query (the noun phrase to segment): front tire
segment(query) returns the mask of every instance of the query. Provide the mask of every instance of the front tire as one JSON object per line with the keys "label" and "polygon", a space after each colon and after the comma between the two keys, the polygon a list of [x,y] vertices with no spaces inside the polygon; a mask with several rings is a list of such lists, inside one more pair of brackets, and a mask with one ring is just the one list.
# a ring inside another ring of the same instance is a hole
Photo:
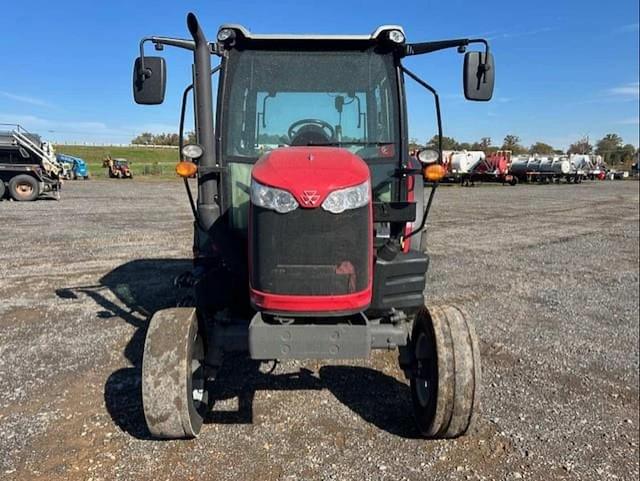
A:
{"label": "front tire", "polygon": [[154,437],[168,439],[193,438],[199,435],[208,406],[204,360],[205,356],[204,339],[199,329],[195,308],[171,308],[156,312],[151,319],[145,340],[142,370],[142,394],[144,414],[149,431]]}
{"label": "front tire", "polygon": [[411,353],[413,358],[410,373],[410,384],[415,416],[418,428],[423,436],[433,438],[453,438],[466,434],[471,427],[478,407],[481,376],[480,369],[480,352],[475,330],[467,315],[461,309],[451,306],[433,308],[430,312],[425,306],[420,310],[415,319],[410,344]]}
{"label": "front tire", "polygon": [[40,192],[38,183],[36,179],[28,175],[18,175],[9,181],[9,192],[11,197],[16,201],[32,201],[38,198]]}

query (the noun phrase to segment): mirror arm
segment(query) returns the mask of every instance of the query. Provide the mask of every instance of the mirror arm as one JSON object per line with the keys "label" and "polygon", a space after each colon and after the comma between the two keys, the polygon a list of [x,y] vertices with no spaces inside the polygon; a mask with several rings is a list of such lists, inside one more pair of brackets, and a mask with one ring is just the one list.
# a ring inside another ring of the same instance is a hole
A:
{"label": "mirror arm", "polygon": [[151,76],[151,71],[145,67],[144,43],[148,42],[152,42],[157,50],[162,50],[163,46],[172,46],[189,50],[195,50],[195,41],[190,40],[166,37],[159,37],[153,36],[151,37],[146,37],[141,40],[139,44],[141,73],[141,80],[143,81]]}
{"label": "mirror arm", "polygon": [[[405,67],[401,66],[401,71],[407,75],[423,87],[432,93],[435,102],[438,134],[438,153],[439,157],[438,162],[441,163],[443,158],[442,151],[442,140],[443,136],[442,129],[442,124],[439,97],[436,90],[430,85]],[[413,236],[424,229],[435,193],[439,182],[432,183],[432,188],[430,194],[420,225],[409,233],[403,236],[403,241]]]}
{"label": "mirror arm", "polygon": [[140,55],[139,54],[140,62],[140,80],[143,81],[151,76],[150,70],[145,67],[144,46],[145,42],[151,41],[151,37],[145,37],[140,41],[139,45]]}
{"label": "mirror arm", "polygon": [[186,87],[183,93],[182,99],[180,119],[179,126],[179,140],[178,138],[179,161],[183,161],[182,150],[184,146],[184,127],[186,111],[186,107],[188,95],[193,89],[194,86],[193,83]]}
{"label": "mirror arm", "polygon": [[401,67],[402,72],[407,75],[419,84],[426,89],[431,92],[434,98],[436,109],[436,114],[438,134],[438,148],[439,162],[442,163],[442,136],[443,138],[440,104],[439,97],[436,90],[430,85],[404,66]]}
{"label": "mirror arm", "polygon": [[487,40],[480,38],[472,39],[468,39],[456,39],[408,44],[404,46],[403,56],[419,55],[451,48],[458,48],[461,54],[463,53],[465,48],[470,44],[477,43],[481,43],[485,45],[485,53],[489,53],[489,46]]}
{"label": "mirror arm", "polygon": [[[183,92],[182,99],[181,108],[181,112],[179,126],[179,160],[183,160],[182,155],[182,149],[184,145],[184,127],[186,111],[186,106],[188,94],[194,89],[194,83],[188,85]],[[211,70],[211,74],[212,76],[218,72],[221,68],[221,65],[218,65]]]}
{"label": "mirror arm", "polygon": [[[464,53],[468,45],[476,43],[482,43],[485,47],[485,59],[488,58],[489,50],[489,45],[486,39],[480,38],[475,38],[473,39],[456,39],[408,44],[404,46],[404,51],[402,56],[420,55],[446,49],[457,47],[460,53]],[[482,73],[483,83],[486,83],[486,73],[489,67],[484,63],[480,65],[480,67]]]}
{"label": "mirror arm", "polygon": [[451,40],[435,41],[410,44],[405,45],[404,56],[418,55],[435,52],[440,50],[458,47],[465,47],[470,43],[470,39],[453,39]]}
{"label": "mirror arm", "polygon": [[[469,43],[481,43],[485,46],[485,50],[484,63],[488,57],[490,51],[489,44],[486,39],[479,38],[477,39],[473,39],[469,40]],[[489,70],[490,66],[486,65],[486,63],[479,64],[479,68],[482,74],[483,83],[486,83],[486,72]]]}
{"label": "mirror arm", "polygon": [[423,216],[422,220],[419,226],[409,233],[403,236],[402,239],[403,241],[413,236],[424,229],[433,200],[438,183],[433,183],[432,187],[426,207]]}
{"label": "mirror arm", "polygon": [[[485,50],[485,59],[487,58],[490,50],[488,40],[481,38],[476,38],[472,39],[456,39],[437,41],[408,44],[404,46],[404,52],[402,52],[402,56],[420,55],[437,51],[457,47],[459,53],[464,53],[468,45],[478,43],[484,44]],[[482,74],[482,79],[483,83],[486,83],[486,73],[490,67],[483,63],[479,67]]]}
{"label": "mirror arm", "polygon": [[178,38],[162,37],[157,37],[153,36],[155,37],[150,37],[150,41],[157,47],[159,45],[168,46],[172,46],[192,51],[195,50],[195,44],[193,40],[182,39]]}
{"label": "mirror arm", "polygon": [[[184,129],[187,99],[189,94],[194,88],[194,83],[188,85],[183,92],[182,99],[179,127],[179,138],[178,140],[179,144],[178,148],[179,152],[179,161],[183,160],[182,150],[184,146]],[[197,211],[197,209],[191,189],[187,178],[183,178],[193,216],[200,228],[204,230],[199,218]],[[218,65],[211,70],[211,75],[213,75],[221,69],[221,65]]]}

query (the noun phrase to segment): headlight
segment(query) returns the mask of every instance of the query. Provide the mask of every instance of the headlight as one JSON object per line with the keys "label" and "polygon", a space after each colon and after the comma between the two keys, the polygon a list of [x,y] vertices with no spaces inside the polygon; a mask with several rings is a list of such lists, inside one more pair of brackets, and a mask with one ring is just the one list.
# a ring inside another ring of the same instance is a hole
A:
{"label": "headlight", "polygon": [[296,209],[299,205],[293,196],[293,195],[286,191],[270,187],[263,185],[252,179],[251,186],[251,202],[255,205],[282,213],[287,213]]}
{"label": "headlight", "polygon": [[183,156],[192,159],[199,159],[204,153],[203,149],[200,145],[196,144],[188,144],[182,147],[182,152]]}
{"label": "headlight", "polygon": [[322,208],[332,213],[337,214],[347,210],[359,208],[367,204],[370,198],[370,186],[368,181],[354,187],[334,191],[326,198],[322,204]]}
{"label": "headlight", "polygon": [[391,41],[395,43],[402,43],[405,41],[405,37],[401,30],[390,30],[388,34],[388,36]]}
{"label": "headlight", "polygon": [[223,28],[225,29],[221,29],[218,33],[217,38],[219,42],[225,42],[229,40],[233,40],[235,37],[235,32],[233,29],[227,28]]}

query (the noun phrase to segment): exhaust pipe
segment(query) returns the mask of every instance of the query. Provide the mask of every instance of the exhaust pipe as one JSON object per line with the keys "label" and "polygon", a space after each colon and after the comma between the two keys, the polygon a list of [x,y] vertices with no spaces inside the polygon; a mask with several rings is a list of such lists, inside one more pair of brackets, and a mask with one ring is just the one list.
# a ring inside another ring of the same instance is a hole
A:
{"label": "exhaust pipe", "polygon": [[198,188],[198,214],[201,227],[207,232],[220,214],[220,208],[216,200],[219,194],[219,174],[211,175],[212,170],[216,168],[217,164],[215,145],[215,135],[214,131],[211,74],[211,55],[210,46],[199,23],[195,14],[189,13],[187,17],[187,26],[195,42],[194,59],[194,80],[196,133],[198,142],[203,148],[204,152],[199,161]]}

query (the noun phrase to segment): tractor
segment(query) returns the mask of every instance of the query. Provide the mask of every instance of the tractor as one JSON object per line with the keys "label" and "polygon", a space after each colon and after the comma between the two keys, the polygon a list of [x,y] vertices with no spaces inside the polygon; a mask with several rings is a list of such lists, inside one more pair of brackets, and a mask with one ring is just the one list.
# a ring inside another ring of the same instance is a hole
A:
{"label": "tractor", "polygon": [[[133,96],[137,104],[159,104],[164,100],[167,68],[163,57],[144,55],[144,44],[152,43],[158,51],[170,45],[193,52],[192,84],[183,91],[180,124],[180,151],[176,171],[183,178],[193,216],[193,269],[175,278],[175,286],[192,291],[191,301],[155,312],[149,322],[143,350],[142,401],[145,419],[151,436],[168,439],[197,437],[209,413],[215,378],[229,353],[258,361],[367,358],[374,349],[397,351],[400,366],[409,381],[417,428],[424,437],[451,438],[468,432],[478,408],[480,384],[480,352],[473,324],[463,309],[453,306],[426,306],[424,296],[429,260],[424,229],[438,183],[443,178],[440,106],[436,89],[402,65],[402,58],[453,48],[464,54],[463,87],[468,100],[487,101],[492,97],[495,69],[486,39],[458,39],[408,44],[401,26],[383,26],[366,35],[328,35],[254,34],[239,24],[222,25],[214,41],[208,41],[195,14],[188,13],[187,25],[191,38],[148,37],[141,40],[133,74]],[[409,156],[405,82],[410,78],[433,94],[439,143],[436,149],[422,150],[413,158]],[[185,110],[192,92],[197,141],[184,146]],[[213,100],[212,75],[219,75],[215,110]],[[188,177],[197,175],[197,195],[192,194]],[[470,44],[482,44],[480,51],[465,51]],[[212,57],[220,60],[212,69]]]}
{"label": "tractor", "polygon": [[59,153],[56,157],[60,163],[64,164],[65,163],[70,166],[69,171],[69,179],[75,180],[80,179],[89,180],[89,171],[86,162],[81,158]]}
{"label": "tractor", "polygon": [[125,178],[131,179],[133,178],[133,174],[130,168],[130,164],[128,160],[121,158],[112,159],[110,155],[103,159],[103,167],[107,169],[109,178],[114,178],[121,179]]}

